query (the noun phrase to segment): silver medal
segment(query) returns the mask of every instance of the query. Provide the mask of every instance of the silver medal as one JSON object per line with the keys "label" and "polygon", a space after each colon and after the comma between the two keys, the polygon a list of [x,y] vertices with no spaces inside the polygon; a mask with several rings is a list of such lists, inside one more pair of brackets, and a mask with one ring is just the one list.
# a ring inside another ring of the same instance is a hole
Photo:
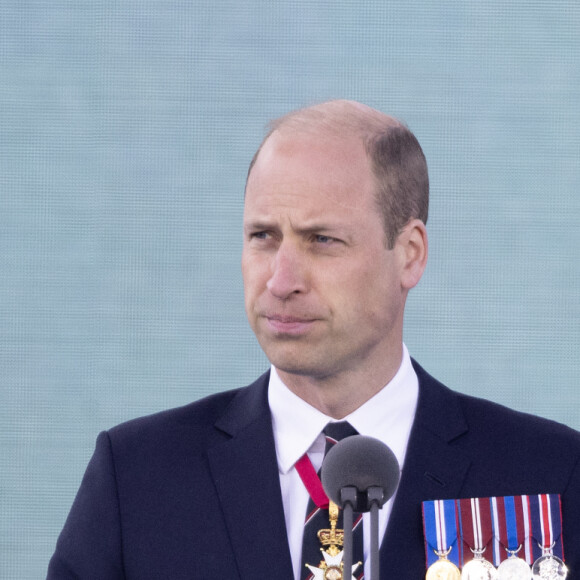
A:
{"label": "silver medal", "polygon": [[484,559],[476,557],[463,566],[461,576],[461,580],[497,580],[497,570],[491,563]]}
{"label": "silver medal", "polygon": [[532,567],[533,580],[563,580],[567,577],[568,570],[563,561],[559,558],[550,553],[549,553],[542,556],[535,561]]}
{"label": "silver medal", "polygon": [[511,556],[500,564],[497,570],[498,574],[498,580],[531,580],[532,576],[532,572],[530,567],[525,560],[515,556]]}

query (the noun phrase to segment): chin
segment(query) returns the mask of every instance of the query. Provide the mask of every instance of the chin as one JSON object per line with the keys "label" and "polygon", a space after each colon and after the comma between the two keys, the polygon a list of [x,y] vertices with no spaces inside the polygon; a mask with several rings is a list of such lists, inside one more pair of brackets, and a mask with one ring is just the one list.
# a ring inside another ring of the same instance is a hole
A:
{"label": "chin", "polygon": [[304,376],[316,378],[323,378],[332,374],[332,369],[328,369],[328,360],[321,361],[312,357],[298,356],[278,356],[268,356],[272,365],[278,370],[285,373],[298,376]]}
{"label": "chin", "polygon": [[272,349],[266,350],[264,349],[267,356],[272,365],[276,367],[279,370],[287,373],[303,375],[310,374],[313,364],[304,356],[303,349]]}

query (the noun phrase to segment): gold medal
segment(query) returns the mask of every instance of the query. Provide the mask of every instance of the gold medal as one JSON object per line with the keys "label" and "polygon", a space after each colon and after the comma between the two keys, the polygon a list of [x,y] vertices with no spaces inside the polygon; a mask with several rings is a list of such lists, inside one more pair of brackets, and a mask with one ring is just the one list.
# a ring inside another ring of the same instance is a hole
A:
{"label": "gold medal", "polygon": [[447,555],[451,552],[451,547],[446,551],[435,551],[435,554],[440,558],[429,567],[426,573],[426,580],[461,580],[461,574],[456,565],[447,559]]}
{"label": "gold medal", "polygon": [[317,567],[307,564],[305,565],[311,572],[315,580],[354,580],[353,574],[362,563],[358,562],[352,565],[351,575],[347,578],[343,578],[343,569],[342,560],[343,552],[342,548],[344,539],[344,530],[336,529],[339,512],[338,506],[330,500],[329,505],[329,511],[330,529],[320,529],[317,535],[323,546],[321,550],[323,558]]}

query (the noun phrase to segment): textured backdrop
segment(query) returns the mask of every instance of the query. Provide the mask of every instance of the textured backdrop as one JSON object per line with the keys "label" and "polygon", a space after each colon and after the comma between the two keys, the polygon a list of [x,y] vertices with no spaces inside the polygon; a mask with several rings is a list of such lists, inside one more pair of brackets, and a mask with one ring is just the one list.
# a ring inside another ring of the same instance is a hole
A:
{"label": "textured backdrop", "polygon": [[296,107],[335,97],[353,98],[405,119],[424,146],[432,180],[431,261],[423,281],[410,298],[405,335],[411,353],[431,372],[450,386],[580,427],[579,359],[580,283],[580,3],[576,0],[315,1],[225,0],[1,0],[0,11],[0,578],[41,578],[99,432],[119,422],[252,381],[267,365],[245,321],[239,263],[243,188],[247,168],[267,120]]}

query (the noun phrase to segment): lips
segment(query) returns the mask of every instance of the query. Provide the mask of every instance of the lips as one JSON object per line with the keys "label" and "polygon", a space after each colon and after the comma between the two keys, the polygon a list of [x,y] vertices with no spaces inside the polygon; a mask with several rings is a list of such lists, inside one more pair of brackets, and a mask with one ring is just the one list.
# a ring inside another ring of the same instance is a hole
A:
{"label": "lips", "polygon": [[275,333],[296,336],[306,333],[317,320],[313,318],[307,318],[283,315],[265,315],[264,318],[266,319],[268,327]]}

